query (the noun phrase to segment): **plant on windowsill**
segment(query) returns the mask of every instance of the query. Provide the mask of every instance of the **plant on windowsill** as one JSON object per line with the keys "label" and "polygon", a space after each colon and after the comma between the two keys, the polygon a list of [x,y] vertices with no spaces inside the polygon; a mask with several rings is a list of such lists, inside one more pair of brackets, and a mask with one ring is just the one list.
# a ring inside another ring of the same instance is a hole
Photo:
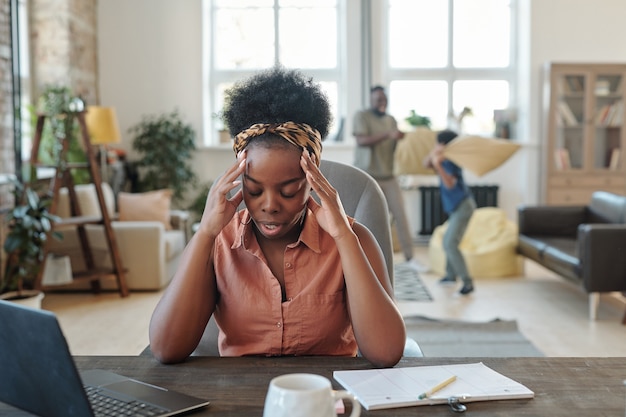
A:
{"label": "plant on windowsill", "polygon": [[[30,297],[40,297],[41,292],[35,289],[35,281],[44,263],[44,246],[54,223],[60,219],[56,216],[50,213],[48,208],[51,203],[51,198],[41,197],[33,188],[13,178],[12,182],[14,189],[15,206],[6,215],[8,233],[4,242],[3,247],[7,257],[3,274],[0,278],[0,298],[7,300],[17,300]],[[60,239],[61,235],[53,231],[52,236]]]}
{"label": "plant on windowsill", "polygon": [[431,123],[431,122],[430,118],[423,116],[419,115],[414,111],[416,110],[410,110],[410,114],[409,117],[405,118],[405,121],[415,128],[418,127],[422,126],[427,128],[430,129]]}
{"label": "plant on windowsill", "polygon": [[223,116],[223,112],[216,112],[212,114],[212,118],[216,120],[217,126],[222,126],[217,129],[218,134],[219,144],[232,144],[232,140],[230,134],[230,132],[226,123]]}
{"label": "plant on windowsill", "polygon": [[177,110],[167,114],[145,116],[142,121],[128,130],[134,136],[132,146],[142,157],[135,163],[139,173],[139,191],[150,191],[168,188],[173,190],[174,200],[181,200],[187,190],[196,184],[197,178],[191,167],[192,152],[196,149],[195,145],[196,135],[192,126],[183,122]]}

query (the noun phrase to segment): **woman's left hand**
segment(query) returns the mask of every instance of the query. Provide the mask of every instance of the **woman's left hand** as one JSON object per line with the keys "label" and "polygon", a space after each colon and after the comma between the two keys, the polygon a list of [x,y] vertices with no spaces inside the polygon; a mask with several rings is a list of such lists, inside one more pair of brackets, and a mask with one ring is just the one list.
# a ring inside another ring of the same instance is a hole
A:
{"label": "woman's left hand", "polygon": [[319,197],[321,204],[319,204],[310,196],[308,206],[312,211],[321,227],[336,240],[348,233],[353,233],[339,196],[336,190],[323,175],[310,154],[305,149],[301,156],[300,164],[306,176],[308,183]]}

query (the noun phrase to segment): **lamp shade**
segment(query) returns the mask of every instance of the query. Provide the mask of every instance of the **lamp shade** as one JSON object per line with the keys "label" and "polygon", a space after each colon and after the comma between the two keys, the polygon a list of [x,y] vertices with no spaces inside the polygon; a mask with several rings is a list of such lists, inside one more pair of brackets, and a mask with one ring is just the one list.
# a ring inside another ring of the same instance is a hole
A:
{"label": "lamp shade", "polygon": [[112,107],[88,106],[85,119],[90,138],[91,143],[95,145],[103,145],[113,143],[118,143],[121,141],[121,137],[117,120],[115,109]]}

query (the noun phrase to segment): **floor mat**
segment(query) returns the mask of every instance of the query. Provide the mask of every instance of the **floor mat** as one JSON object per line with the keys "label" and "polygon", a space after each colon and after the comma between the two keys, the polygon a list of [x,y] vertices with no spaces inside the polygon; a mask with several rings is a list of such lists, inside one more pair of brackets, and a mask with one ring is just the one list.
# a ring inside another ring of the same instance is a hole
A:
{"label": "floor mat", "polygon": [[432,357],[536,357],[545,356],[519,331],[516,320],[505,320],[497,319],[486,322],[469,322],[457,320],[443,320],[420,316],[405,317],[407,336],[415,340],[425,356]]}
{"label": "floor mat", "polygon": [[408,265],[404,263],[399,263],[394,265],[394,291],[396,300],[401,301],[407,301],[424,302],[433,301],[431,294],[423,283],[418,273]]}

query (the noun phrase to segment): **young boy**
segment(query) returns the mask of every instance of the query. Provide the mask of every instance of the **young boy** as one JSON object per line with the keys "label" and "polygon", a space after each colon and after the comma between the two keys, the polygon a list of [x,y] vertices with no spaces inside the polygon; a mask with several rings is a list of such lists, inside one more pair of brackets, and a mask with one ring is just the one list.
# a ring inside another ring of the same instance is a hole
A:
{"label": "young boy", "polygon": [[457,165],[444,157],[443,152],[447,144],[457,137],[457,133],[450,130],[444,130],[437,134],[437,145],[425,160],[425,166],[435,169],[440,179],[440,192],[444,211],[449,215],[446,233],[443,238],[443,244],[446,255],[446,275],[440,280],[441,284],[455,284],[458,276],[462,281],[463,285],[459,292],[462,295],[467,295],[474,291],[473,281],[468,272],[467,267],[459,246],[476,205],[475,201],[463,178],[463,170]]}

